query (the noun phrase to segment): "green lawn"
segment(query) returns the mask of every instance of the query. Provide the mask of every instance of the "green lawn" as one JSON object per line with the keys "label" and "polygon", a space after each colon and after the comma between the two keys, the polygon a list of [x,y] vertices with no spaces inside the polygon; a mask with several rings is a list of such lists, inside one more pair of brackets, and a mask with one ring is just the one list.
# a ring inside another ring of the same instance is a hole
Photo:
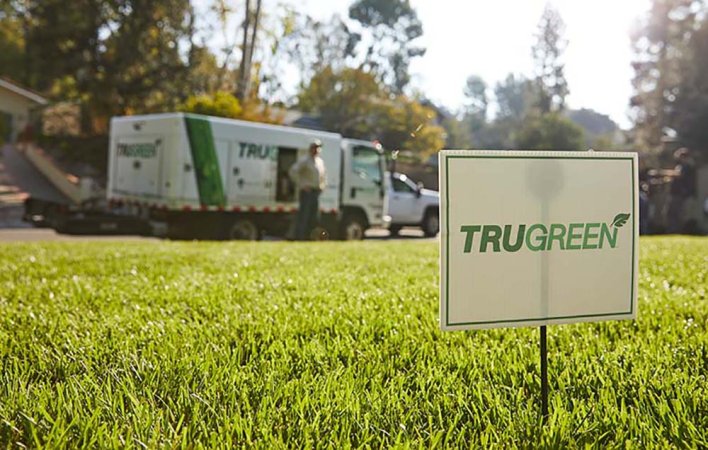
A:
{"label": "green lawn", "polygon": [[708,447],[708,238],[641,238],[639,320],[549,327],[550,419],[545,427],[540,424],[538,328],[441,333],[438,327],[438,244],[412,241],[345,243],[180,243],[170,242],[10,244],[0,248],[0,447],[262,447],[491,447],[651,447]]}

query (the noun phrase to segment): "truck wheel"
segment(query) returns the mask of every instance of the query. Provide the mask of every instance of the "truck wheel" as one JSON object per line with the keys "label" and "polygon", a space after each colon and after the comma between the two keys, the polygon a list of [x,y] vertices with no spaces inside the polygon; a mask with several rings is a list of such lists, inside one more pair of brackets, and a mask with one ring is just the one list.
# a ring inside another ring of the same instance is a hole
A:
{"label": "truck wheel", "polygon": [[401,226],[393,225],[391,225],[389,229],[390,235],[391,236],[398,236],[402,228]]}
{"label": "truck wheel", "polygon": [[422,223],[422,229],[426,237],[432,237],[437,235],[439,231],[439,217],[437,212],[429,211],[426,213]]}
{"label": "truck wheel", "polygon": [[349,216],[345,216],[342,223],[341,232],[341,236],[343,240],[362,240],[364,237],[365,228],[364,221],[357,215],[351,215]]}
{"label": "truck wheel", "polygon": [[254,223],[254,222],[248,219],[237,219],[232,225],[229,230],[228,237],[233,240],[249,240],[254,241],[260,239],[260,232]]}
{"label": "truck wheel", "polygon": [[310,234],[310,240],[317,241],[326,241],[332,239],[332,238],[329,232],[325,227],[321,226],[316,226]]}

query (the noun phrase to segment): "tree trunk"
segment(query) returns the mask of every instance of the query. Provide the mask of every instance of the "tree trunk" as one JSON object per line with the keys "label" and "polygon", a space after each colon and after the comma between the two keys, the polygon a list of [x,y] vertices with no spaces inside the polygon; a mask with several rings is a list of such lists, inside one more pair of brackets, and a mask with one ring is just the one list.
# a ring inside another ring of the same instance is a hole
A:
{"label": "tree trunk", "polygon": [[246,82],[248,78],[247,71],[247,60],[249,53],[249,33],[251,13],[251,4],[250,0],[246,0],[245,5],[245,16],[243,26],[242,55],[241,61],[239,66],[238,77],[236,84],[236,96],[241,103],[244,100],[247,87]]}
{"label": "tree trunk", "polygon": [[261,9],[262,0],[256,0],[256,11],[253,20],[250,44],[247,62],[246,70],[245,87],[243,95],[244,95],[244,102],[250,96],[251,84],[252,79],[251,75],[253,56],[257,40],[257,34]]}
{"label": "tree trunk", "polygon": [[244,23],[242,53],[242,58],[238,75],[236,96],[241,103],[246,102],[250,94],[251,84],[251,74],[252,62],[257,39],[257,34],[262,3],[262,0],[256,0],[256,6],[255,11],[251,14],[251,4],[250,0],[246,0],[246,16]]}

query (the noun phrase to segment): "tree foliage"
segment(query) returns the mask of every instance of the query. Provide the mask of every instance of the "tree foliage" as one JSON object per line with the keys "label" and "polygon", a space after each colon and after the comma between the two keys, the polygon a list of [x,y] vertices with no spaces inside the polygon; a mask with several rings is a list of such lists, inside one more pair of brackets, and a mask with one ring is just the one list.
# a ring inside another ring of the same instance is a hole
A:
{"label": "tree foliage", "polygon": [[567,82],[564,75],[564,65],[561,58],[565,48],[565,42],[562,36],[565,28],[564,22],[558,11],[547,3],[539,23],[536,43],[532,48],[532,53],[535,65],[536,75],[535,79],[537,91],[537,106],[542,114],[557,111],[562,111],[565,107],[565,98],[569,92]]}
{"label": "tree foliage", "polygon": [[684,112],[679,110],[679,98],[686,102],[681,106],[690,108],[690,93],[696,85],[694,77],[700,72],[701,60],[693,58],[695,50],[700,54],[700,33],[695,33],[700,26],[703,7],[701,0],[654,0],[649,12],[632,36],[635,58],[632,64],[634,71],[633,85],[634,93],[630,103],[633,112],[635,141],[639,148],[651,152],[657,152],[663,150],[663,140],[667,130],[677,131],[676,121],[687,124]]}
{"label": "tree foliage", "polygon": [[16,80],[20,80],[27,85],[29,75],[26,65],[27,60],[24,56],[26,43],[23,28],[23,22],[22,17],[18,17],[15,10],[11,7],[11,3],[0,3],[0,75],[4,75]]}
{"label": "tree foliage", "polygon": [[199,114],[230,118],[238,118],[241,114],[243,110],[238,100],[234,95],[222,91],[218,91],[212,95],[202,94],[204,95],[190,96],[178,109],[181,111]]}
{"label": "tree foliage", "polygon": [[308,85],[300,92],[298,106],[303,111],[316,113],[320,115],[327,130],[337,132],[349,137],[381,141],[385,148],[394,149],[409,150],[422,155],[428,154],[441,149],[444,142],[443,136],[444,130],[435,123],[436,116],[433,110],[422,105],[418,101],[402,95],[392,97],[384,86],[377,80],[376,76],[361,69],[347,68],[338,71],[327,67],[314,76]]}
{"label": "tree foliage", "polygon": [[675,100],[675,106],[672,111],[671,122],[677,132],[682,144],[700,153],[704,162],[708,162],[708,65],[704,62],[708,61],[708,20],[704,20],[699,28],[691,37],[688,44],[687,56],[683,64],[682,79],[679,85],[679,90]]}
{"label": "tree foliage", "polygon": [[623,143],[620,139],[619,127],[610,117],[587,108],[582,108],[577,110],[567,110],[566,115],[569,119],[583,129],[585,138],[585,147],[600,150],[617,150],[621,149]]}
{"label": "tree foliage", "polygon": [[467,78],[464,90],[466,112],[478,115],[485,119],[489,102],[487,95],[487,86],[485,81],[480,77],[476,75],[472,75]]}
{"label": "tree foliage", "polygon": [[535,77],[531,79],[512,73],[494,86],[495,117],[489,121],[486,116],[490,101],[487,97],[487,85],[480,77],[473,75],[468,78],[464,89],[465,105],[459,126],[447,121],[443,122],[451,141],[466,143],[470,148],[485,149],[516,149],[579,150],[584,147],[583,130],[562,115],[569,88],[564,76],[562,57],[565,45],[563,38],[564,24],[560,14],[551,6],[547,5],[539,22],[537,39],[532,49],[536,70]]}
{"label": "tree foliage", "polygon": [[530,115],[524,121],[516,137],[517,148],[531,150],[583,150],[583,132],[580,127],[558,113],[549,113],[541,115]]}
{"label": "tree foliage", "polygon": [[[84,113],[82,128],[85,134],[106,132],[108,119],[111,115],[172,109],[188,95],[193,52],[194,14],[189,0],[75,0],[68,6],[64,0],[26,0],[6,3],[2,27],[21,21],[25,77],[20,77],[30,87],[49,94],[56,100],[79,102]],[[7,39],[1,39],[0,46],[7,45]]]}
{"label": "tree foliage", "polygon": [[107,51],[101,55],[105,65],[105,72],[97,82],[101,93],[96,93],[94,100],[106,110],[113,113],[155,112],[173,109],[189,95],[185,90],[189,72],[189,62],[182,57],[181,50],[189,55],[194,16],[189,0],[162,0],[151,2],[140,0],[124,0],[117,11],[118,28],[108,38],[105,43]]}
{"label": "tree foliage", "polygon": [[498,82],[495,86],[494,92],[498,110],[497,116],[502,119],[509,119],[513,121],[520,121],[530,110],[534,102],[534,96],[535,94],[532,81],[521,75],[510,74],[502,82]]}
{"label": "tree foliage", "polygon": [[377,74],[382,81],[396,94],[401,94],[410,81],[410,75],[408,70],[411,59],[425,54],[425,49],[414,45],[413,41],[422,36],[423,28],[415,10],[410,4],[410,0],[357,0],[349,7],[349,17],[362,25],[369,33],[364,59],[361,68]]}
{"label": "tree foliage", "polygon": [[398,96],[392,101],[384,104],[377,122],[376,135],[386,149],[408,150],[424,158],[442,149],[444,144],[444,129],[435,123],[436,115],[433,109],[422,105],[419,101],[402,96]]}
{"label": "tree foliage", "polygon": [[346,136],[367,138],[381,109],[380,101],[385,95],[374,75],[359,69],[347,68],[337,71],[330,67],[326,67],[318,73],[314,75],[310,82],[298,95],[298,108],[305,112],[320,113],[324,125],[328,130],[340,133]]}
{"label": "tree foliage", "polygon": [[302,80],[309,80],[313,76],[328,67],[335,71],[339,71],[352,65],[356,53],[356,49],[361,39],[361,34],[353,31],[350,26],[337,14],[326,20],[316,20],[309,16],[301,17],[299,24],[294,26],[293,32],[288,35],[283,44],[289,59],[297,67]]}

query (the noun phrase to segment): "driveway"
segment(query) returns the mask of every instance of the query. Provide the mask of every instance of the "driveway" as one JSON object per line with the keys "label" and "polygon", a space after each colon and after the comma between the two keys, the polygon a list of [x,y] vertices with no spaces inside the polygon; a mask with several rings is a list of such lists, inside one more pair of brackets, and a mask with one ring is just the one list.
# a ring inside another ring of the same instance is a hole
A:
{"label": "driveway", "polygon": [[4,145],[0,150],[0,228],[25,228],[29,225],[21,221],[24,200],[29,196],[60,202],[67,202],[66,198],[12,145]]}

